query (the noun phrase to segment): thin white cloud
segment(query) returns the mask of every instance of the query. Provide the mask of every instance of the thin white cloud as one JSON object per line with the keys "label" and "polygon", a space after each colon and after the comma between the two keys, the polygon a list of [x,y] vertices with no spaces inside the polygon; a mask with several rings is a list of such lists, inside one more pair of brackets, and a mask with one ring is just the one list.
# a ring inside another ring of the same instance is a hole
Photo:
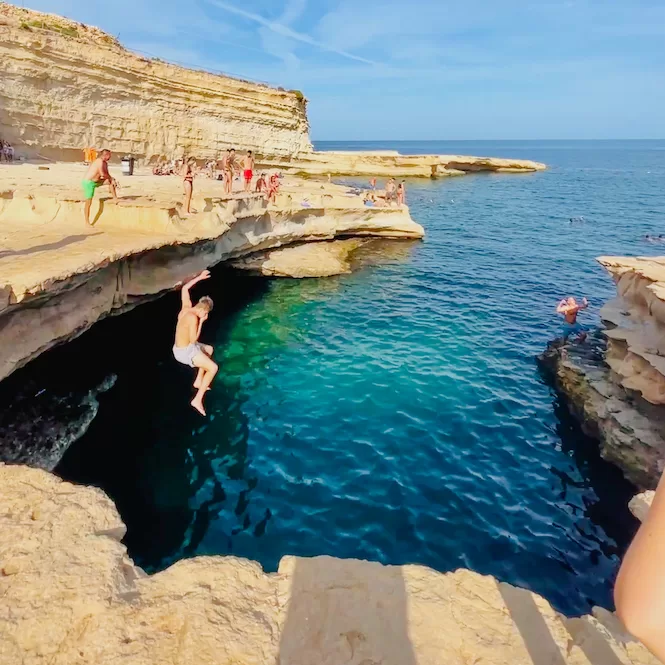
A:
{"label": "thin white cloud", "polygon": [[370,65],[375,65],[379,63],[361,57],[340,49],[337,49],[304,33],[298,32],[283,24],[272,21],[252,12],[241,9],[221,0],[207,0],[208,3],[223,10],[252,21],[264,27],[278,35],[333,53],[348,59]]}

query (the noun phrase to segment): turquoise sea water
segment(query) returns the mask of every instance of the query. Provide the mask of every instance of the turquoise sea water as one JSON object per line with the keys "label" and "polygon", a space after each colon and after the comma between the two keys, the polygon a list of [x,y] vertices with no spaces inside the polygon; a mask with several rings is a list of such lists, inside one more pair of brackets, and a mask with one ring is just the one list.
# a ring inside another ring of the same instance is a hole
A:
{"label": "turquoise sea water", "polygon": [[187,555],[231,553],[256,560],[273,571],[284,554],[355,557],[390,563],[420,563],[444,572],[463,566],[535,589],[566,613],[586,612],[593,603],[611,607],[611,582],[634,525],[623,507],[631,490],[615,469],[599,461],[594,444],[582,436],[540,374],[534,358],[560,330],[554,309],[561,296],[586,294],[592,305],[583,321],[596,324],[598,307],[615,292],[611,281],[593,259],[600,254],[658,254],[659,247],[644,242],[642,235],[665,233],[665,142],[517,142],[513,143],[326,144],[326,148],[396,148],[403,152],[445,152],[530,158],[550,164],[549,172],[527,175],[481,175],[438,181],[411,180],[407,185],[412,214],[428,231],[425,242],[376,243],[360,253],[361,268],[352,275],[314,281],[266,281],[219,269],[199,293],[210,292],[219,304],[204,333],[222,369],[207,400],[210,417],[202,420],[189,408],[191,372],[173,362],[169,347],[179,299],[173,295],[100,325],[47,361],[71,367],[75,357],[118,376],[88,434],[71,448],[58,470],[65,477],[102,486],[116,500],[130,531],[126,539],[131,555],[151,571]]}

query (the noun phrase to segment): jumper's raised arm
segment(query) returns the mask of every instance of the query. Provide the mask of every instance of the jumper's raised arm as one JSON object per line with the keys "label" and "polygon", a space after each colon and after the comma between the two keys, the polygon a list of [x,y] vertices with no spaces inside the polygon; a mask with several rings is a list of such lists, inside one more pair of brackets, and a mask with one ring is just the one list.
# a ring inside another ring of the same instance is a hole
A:
{"label": "jumper's raised arm", "polygon": [[187,281],[182,287],[181,294],[182,310],[188,308],[192,308],[192,304],[191,297],[189,292],[192,287],[199,282],[210,278],[210,274],[209,270],[204,270],[193,278]]}

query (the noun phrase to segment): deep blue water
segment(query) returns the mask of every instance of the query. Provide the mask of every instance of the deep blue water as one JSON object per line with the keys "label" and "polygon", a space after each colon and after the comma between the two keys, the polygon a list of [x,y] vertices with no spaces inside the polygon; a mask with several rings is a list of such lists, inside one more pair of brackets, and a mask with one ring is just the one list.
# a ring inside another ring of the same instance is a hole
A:
{"label": "deep blue water", "polygon": [[[284,554],[352,556],[390,563],[422,563],[443,572],[463,566],[535,589],[566,613],[586,612],[593,603],[611,607],[611,584],[633,526],[624,509],[631,490],[614,468],[599,461],[593,442],[584,439],[540,374],[534,358],[560,330],[554,309],[561,296],[586,295],[593,304],[584,321],[597,324],[597,308],[614,293],[613,283],[593,259],[600,254],[657,254],[659,248],[640,239],[646,233],[665,233],[665,142],[454,142],[406,144],[323,144],[330,149],[396,148],[403,152],[446,152],[529,158],[549,163],[548,172],[528,175],[480,175],[436,181],[409,180],[407,194],[413,217],[427,229],[424,243],[380,243],[361,253],[362,268],[350,276],[310,281],[268,281],[219,270],[206,288],[220,304],[203,336],[214,345],[221,372],[207,400],[210,417],[202,420],[188,408],[190,374],[170,357],[171,334],[178,304],[175,294],[97,327],[63,353],[105,348],[104,369],[119,374],[115,387],[102,397],[100,413],[87,435],[70,449],[59,470],[66,477],[103,486],[117,502],[129,528],[127,541],[131,554],[150,571],[187,555],[231,553],[256,560],[273,571]],[[570,225],[569,218],[582,216],[586,222]]]}

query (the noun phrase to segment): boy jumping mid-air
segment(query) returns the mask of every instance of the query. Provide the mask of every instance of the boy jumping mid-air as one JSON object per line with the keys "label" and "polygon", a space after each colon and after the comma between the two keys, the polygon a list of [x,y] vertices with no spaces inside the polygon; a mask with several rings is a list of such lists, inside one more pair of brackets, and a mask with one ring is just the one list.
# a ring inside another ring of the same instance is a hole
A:
{"label": "boy jumping mid-air", "polygon": [[565,319],[562,332],[564,341],[572,335],[577,334],[579,341],[583,341],[586,337],[585,328],[577,320],[577,316],[580,311],[588,307],[588,302],[586,298],[583,298],[582,303],[578,303],[573,296],[568,298],[561,300],[556,309],[557,313],[563,314]]}
{"label": "boy jumping mid-air", "polygon": [[181,293],[182,305],[178,315],[173,354],[177,361],[190,367],[197,368],[198,372],[193,385],[197,390],[197,394],[191,402],[192,406],[205,417],[206,413],[203,404],[203,398],[218,371],[218,365],[212,360],[213,346],[198,343],[202,327],[213,307],[213,300],[207,296],[202,297],[195,306],[192,303],[189,292],[192,286],[203,280],[209,279],[210,275],[209,270],[204,270],[197,276],[183,285]]}

